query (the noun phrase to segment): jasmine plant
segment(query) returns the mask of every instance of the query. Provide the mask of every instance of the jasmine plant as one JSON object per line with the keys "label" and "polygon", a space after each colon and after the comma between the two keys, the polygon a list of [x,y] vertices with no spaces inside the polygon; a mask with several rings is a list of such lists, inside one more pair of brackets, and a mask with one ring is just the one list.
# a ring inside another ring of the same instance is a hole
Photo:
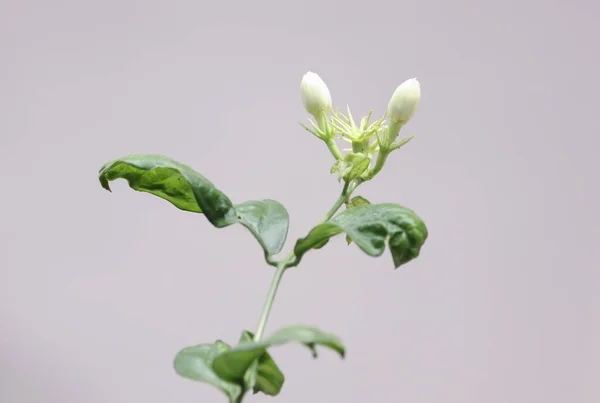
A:
{"label": "jasmine plant", "polygon": [[[263,249],[266,263],[274,268],[273,278],[255,333],[244,330],[236,343],[229,344],[222,340],[185,347],[175,355],[174,370],[183,377],[212,385],[224,392],[230,403],[240,403],[249,392],[277,396],[282,388],[285,377],[269,353],[270,349],[287,343],[299,343],[308,347],[315,358],[317,346],[328,348],[345,357],[345,347],[337,336],[311,326],[290,326],[274,331],[265,337],[266,326],[279,284],[286,271],[299,265],[305,253],[325,246],[333,236],[345,233],[348,244],[353,243],[369,256],[377,257],[383,254],[387,244],[395,269],[417,258],[428,234],[424,223],[411,209],[392,203],[372,203],[362,196],[353,194],[360,185],[373,179],[383,168],[389,155],[409,142],[414,136],[399,137],[402,127],[413,117],[420,100],[420,85],[416,79],[410,79],[398,86],[390,99],[386,114],[378,120],[372,120],[372,112],[356,123],[348,106],[345,113],[333,109],[331,95],[327,86],[317,74],[308,71],[301,80],[301,99],[306,110],[312,117],[304,128],[326,145],[334,160],[331,170],[342,184],[341,193],[324,217],[302,238],[297,240],[289,254],[279,260],[276,256],[282,251],[288,232],[289,213],[281,203],[269,199],[234,203],[210,181],[188,166],[162,155],[134,154],[110,161],[100,169],[99,178],[102,187],[110,191],[109,182],[121,178],[126,180],[133,190],[149,193],[164,199],[183,211],[202,214],[216,229],[238,224],[248,229]],[[351,148],[340,151],[337,140],[347,142]]]}

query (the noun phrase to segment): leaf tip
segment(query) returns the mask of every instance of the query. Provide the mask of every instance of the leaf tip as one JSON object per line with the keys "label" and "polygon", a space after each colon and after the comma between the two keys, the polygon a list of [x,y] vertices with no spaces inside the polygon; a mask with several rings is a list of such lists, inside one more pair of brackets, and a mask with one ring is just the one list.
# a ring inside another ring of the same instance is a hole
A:
{"label": "leaf tip", "polygon": [[100,183],[103,188],[108,191],[112,193],[112,191],[110,187],[109,182],[104,174],[101,174],[99,178]]}
{"label": "leaf tip", "polygon": [[340,343],[338,345],[334,347],[334,349],[339,355],[341,359],[345,359],[346,357],[346,351],[344,346]]}
{"label": "leaf tip", "polygon": [[311,353],[311,354],[313,358],[314,359],[318,358],[318,353],[316,349],[316,344],[314,343],[306,343],[306,346],[310,349]]}

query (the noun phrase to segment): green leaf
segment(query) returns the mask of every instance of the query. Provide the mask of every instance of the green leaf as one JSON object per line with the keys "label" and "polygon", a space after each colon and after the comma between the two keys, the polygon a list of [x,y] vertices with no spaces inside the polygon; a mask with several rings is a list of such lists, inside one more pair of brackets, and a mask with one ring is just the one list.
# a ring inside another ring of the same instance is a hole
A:
{"label": "green leaf", "polygon": [[348,153],[345,158],[346,162],[349,164],[349,168],[343,174],[343,179],[348,182],[358,178],[361,174],[367,170],[369,166],[371,161],[368,155],[360,153]]}
{"label": "green leaf", "polygon": [[346,209],[369,205],[371,204],[367,199],[361,196],[355,196],[346,202]]}
{"label": "green leaf", "polygon": [[177,373],[183,377],[215,386],[222,391],[229,397],[230,401],[236,401],[242,392],[242,388],[238,385],[226,381],[220,378],[212,369],[212,365],[215,357],[231,348],[222,341],[218,340],[213,344],[204,344],[183,348],[176,356],[174,362],[174,367]]}
{"label": "green leaf", "polygon": [[[358,207],[371,204],[367,199],[361,196],[356,196],[345,202],[346,208],[347,209]],[[348,245],[349,245],[352,241],[348,235],[346,235],[346,241]]]}
{"label": "green leaf", "polygon": [[255,236],[267,255],[276,254],[282,249],[288,232],[289,218],[286,209],[279,203],[273,200],[250,201],[234,206],[229,198],[219,190],[207,179],[188,166],[161,155],[143,154],[134,154],[105,163],[99,173],[99,179],[102,186],[110,191],[109,182],[121,178],[126,179],[131,189],[152,194],[168,201],[181,210],[204,214],[215,227],[222,228],[237,223],[242,224]]}
{"label": "green leaf", "polygon": [[[284,375],[278,367],[268,352],[266,352],[258,358],[258,365],[256,371],[253,388],[254,394],[261,392],[267,395],[274,396],[278,395],[282,387],[285,380]],[[240,340],[240,342],[253,342],[254,334],[248,331],[244,331]]]}
{"label": "green leaf", "polygon": [[256,342],[251,341],[242,343],[218,356],[213,363],[213,370],[220,377],[230,382],[239,384],[244,381],[244,375],[256,359],[260,359],[268,348],[292,342],[300,343],[308,347],[312,352],[314,357],[316,357],[315,345],[321,345],[337,351],[344,358],[345,350],[340,340],[335,336],[331,334],[325,333],[316,328],[303,326],[293,326],[281,329],[270,337],[266,339]]}
{"label": "green leaf", "polygon": [[110,191],[109,182],[121,178],[126,179],[132,189],[138,191],[151,193],[168,201],[181,210],[205,214],[208,220],[216,227],[224,227],[236,222],[236,215],[235,210],[229,198],[219,190],[208,180],[188,166],[161,155],[139,154],[134,154],[105,163],[99,173],[99,178],[102,186]]}
{"label": "green leaf", "polygon": [[287,236],[289,224],[289,216],[285,207],[278,202],[273,200],[264,200],[262,201],[249,201],[235,206],[238,216],[239,222],[247,228],[256,238],[267,253],[271,255],[279,253],[283,247]]}
{"label": "green leaf", "polygon": [[427,229],[424,223],[413,211],[396,204],[376,204],[357,207],[342,212],[330,220],[312,229],[306,237],[298,240],[293,251],[299,260],[309,250],[320,246],[330,238],[343,232],[367,254],[374,257],[382,255],[387,241],[392,255],[395,269],[417,257],[428,235]]}
{"label": "green leaf", "polygon": [[343,160],[337,160],[331,168],[331,173],[338,172],[338,179],[348,182],[357,178],[368,169],[371,161],[370,157],[368,155],[361,153],[347,153]]}

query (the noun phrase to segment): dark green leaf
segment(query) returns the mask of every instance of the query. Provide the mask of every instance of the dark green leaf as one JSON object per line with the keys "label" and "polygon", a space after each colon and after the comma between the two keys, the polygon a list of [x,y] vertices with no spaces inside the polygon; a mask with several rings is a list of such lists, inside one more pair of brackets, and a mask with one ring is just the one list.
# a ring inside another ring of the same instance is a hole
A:
{"label": "dark green leaf", "polygon": [[218,228],[227,226],[237,221],[235,210],[229,198],[215,187],[212,183],[188,166],[161,155],[133,154],[107,163],[100,169],[99,178],[102,186],[110,191],[109,182],[121,178],[126,179],[132,189],[143,192],[147,192],[167,200],[180,209],[191,212],[204,213],[209,221]]}
{"label": "dark green leaf", "polygon": [[423,221],[412,211],[396,204],[376,204],[357,207],[344,211],[325,223],[313,228],[306,237],[298,240],[293,251],[299,260],[307,251],[323,244],[329,238],[343,232],[367,254],[375,257],[381,255],[385,251],[386,240],[391,251],[395,269],[417,257],[428,235],[427,229]]}
{"label": "dark green leaf", "polygon": [[286,239],[289,225],[289,218],[288,213],[284,206],[278,202],[273,200],[265,200],[261,201],[249,201],[235,206],[240,223],[250,230],[267,253],[271,255],[279,253],[283,247]]}
{"label": "dark green leaf", "polygon": [[[278,367],[268,352],[265,352],[258,360],[258,364],[254,381],[253,390],[255,394],[260,392],[272,396],[278,395],[282,387],[285,380],[284,375]],[[240,342],[252,342],[254,337],[252,333],[248,331],[244,331],[240,340]]]}
{"label": "dark green leaf", "polygon": [[286,209],[279,203],[273,200],[250,201],[234,206],[229,198],[204,177],[189,167],[165,156],[146,154],[133,154],[107,163],[100,169],[99,178],[102,186],[110,191],[109,182],[121,178],[126,179],[132,189],[153,194],[170,202],[181,210],[204,214],[215,227],[220,228],[236,223],[240,223],[250,230],[268,255],[275,254],[281,250],[287,235],[289,219]]}
{"label": "dark green leaf", "polygon": [[[356,196],[346,202],[346,209],[355,208],[353,207],[358,207],[371,204],[367,199],[361,196]],[[352,242],[352,241],[348,235],[346,235],[346,241],[348,245]]]}
{"label": "dark green leaf", "polygon": [[225,352],[215,359],[213,363],[213,370],[221,378],[233,383],[239,383],[243,382],[245,373],[255,360],[263,356],[267,349],[273,346],[294,342],[303,344],[311,350],[316,358],[315,345],[321,345],[332,349],[336,351],[343,357],[345,352],[344,348],[339,339],[335,336],[331,334],[325,333],[313,327],[299,326],[294,326],[281,329],[268,338],[257,342],[245,342]]}
{"label": "dark green leaf", "polygon": [[174,362],[174,367],[177,373],[183,377],[193,380],[212,385],[224,392],[230,399],[230,401],[234,401],[240,396],[242,389],[240,386],[226,381],[217,376],[211,368],[215,357],[231,348],[225,343],[219,340],[212,344],[204,344],[183,348],[176,356]]}

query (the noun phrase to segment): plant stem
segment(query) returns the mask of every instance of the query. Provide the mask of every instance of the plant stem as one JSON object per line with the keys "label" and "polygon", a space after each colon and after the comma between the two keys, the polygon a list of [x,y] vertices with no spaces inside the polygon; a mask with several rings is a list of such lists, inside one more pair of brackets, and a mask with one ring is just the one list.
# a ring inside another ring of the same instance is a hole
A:
{"label": "plant stem", "polygon": [[342,192],[337,200],[325,216],[319,223],[320,224],[321,224],[327,221],[337,212],[344,202],[348,199],[350,192],[348,192],[349,188],[349,182],[346,182],[343,188]]}
{"label": "plant stem", "polygon": [[336,160],[340,160],[344,158],[340,151],[333,137],[326,141],[325,141],[328,148]]}
{"label": "plant stem", "polygon": [[[287,268],[294,264],[296,257],[292,251],[286,258],[276,264],[277,267],[270,286],[263,309],[257,330],[254,337],[254,341],[259,341],[263,335],[275,297],[278,287]],[[346,201],[354,190],[362,181],[358,179],[351,183],[346,182],[338,199],[324,217],[319,223],[319,225],[329,220],[339,209]]]}
{"label": "plant stem", "polygon": [[256,333],[255,332],[254,341],[259,341],[263,335],[264,331],[276,294],[278,288],[284,273],[287,267],[286,264],[289,258],[282,261],[284,262],[279,263],[276,270],[269,290],[266,299],[263,310]]}
{"label": "plant stem", "polygon": [[373,178],[376,174],[380,172],[383,167],[390,152],[390,151],[380,149],[379,153],[378,154],[375,166],[365,175],[365,180],[369,180]]}
{"label": "plant stem", "polygon": [[335,141],[334,134],[333,136],[332,128],[328,122],[326,113],[322,113],[315,117],[318,126],[322,133],[322,137],[321,137],[326,144],[329,150],[336,160],[341,160],[343,157]]}

